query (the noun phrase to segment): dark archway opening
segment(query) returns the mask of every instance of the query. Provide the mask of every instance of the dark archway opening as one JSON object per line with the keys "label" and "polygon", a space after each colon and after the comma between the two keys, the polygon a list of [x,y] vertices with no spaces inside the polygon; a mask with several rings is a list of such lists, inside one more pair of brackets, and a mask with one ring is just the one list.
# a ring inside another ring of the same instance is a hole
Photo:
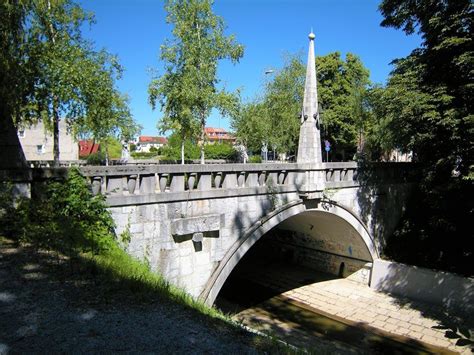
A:
{"label": "dark archway opening", "polygon": [[215,302],[215,306],[227,313],[235,313],[288,291],[299,287],[317,282],[330,280],[339,277],[301,264],[298,260],[294,248],[283,246],[278,240],[290,232],[275,227],[262,237],[246,254],[232,272],[224,284]]}
{"label": "dark archway opening", "polygon": [[268,232],[255,243],[242,258],[227,279],[216,298],[215,305],[227,313],[235,313],[271,298],[303,286],[340,278],[348,278],[352,281],[368,285],[372,258],[363,239],[348,222],[337,216],[329,213],[317,211],[306,211],[288,219]]}
{"label": "dark archway opening", "polygon": [[[309,349],[315,353],[423,353],[427,346],[408,338],[393,335],[382,330],[366,326],[366,323],[347,319],[342,313],[358,312],[359,304],[360,287],[367,287],[367,279],[370,275],[371,254],[363,238],[342,218],[321,211],[306,211],[290,218],[268,232],[255,243],[240,260],[227,279],[215,301],[215,305],[236,320],[249,327],[272,335],[298,347]],[[324,297],[317,303],[318,297]],[[331,304],[339,306],[334,309]]]}

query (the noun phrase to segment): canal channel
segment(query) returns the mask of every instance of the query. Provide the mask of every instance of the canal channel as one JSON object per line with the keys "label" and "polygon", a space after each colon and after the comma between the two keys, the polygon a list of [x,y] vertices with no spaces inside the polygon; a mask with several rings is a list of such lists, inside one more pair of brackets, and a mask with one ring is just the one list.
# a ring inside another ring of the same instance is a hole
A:
{"label": "canal channel", "polygon": [[[350,354],[453,354],[449,350],[431,345],[408,337],[392,334],[363,322],[354,322],[326,311],[323,307],[315,307],[296,297],[292,297],[293,291],[309,286],[314,287],[327,282],[337,282],[338,277],[302,266],[293,264],[280,258],[276,260],[255,252],[250,252],[236,268],[228,279],[215,302],[216,307],[228,314],[236,321],[250,328],[270,335],[298,348],[307,350],[313,353]],[[347,286],[348,281],[340,278]]]}

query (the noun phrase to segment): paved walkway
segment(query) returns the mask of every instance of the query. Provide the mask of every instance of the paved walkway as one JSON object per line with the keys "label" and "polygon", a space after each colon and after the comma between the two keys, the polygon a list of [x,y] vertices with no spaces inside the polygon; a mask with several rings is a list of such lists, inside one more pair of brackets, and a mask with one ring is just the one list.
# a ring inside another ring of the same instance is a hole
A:
{"label": "paved walkway", "polygon": [[459,346],[459,343],[466,343],[466,336],[474,336],[474,315],[465,315],[464,320],[441,312],[431,305],[415,302],[378,292],[366,286],[347,279],[330,279],[330,276],[316,273],[307,269],[296,267],[289,270],[287,265],[269,265],[265,267],[259,267],[251,272],[244,272],[246,278],[261,285],[281,291],[281,295],[290,299],[359,324],[363,323],[393,334],[407,337],[464,354],[472,354],[472,348],[468,345]]}

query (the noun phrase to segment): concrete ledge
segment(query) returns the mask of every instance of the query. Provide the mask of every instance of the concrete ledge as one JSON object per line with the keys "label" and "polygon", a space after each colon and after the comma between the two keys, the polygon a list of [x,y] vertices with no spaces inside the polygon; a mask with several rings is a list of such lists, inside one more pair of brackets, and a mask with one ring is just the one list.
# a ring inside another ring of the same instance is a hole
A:
{"label": "concrete ledge", "polygon": [[171,164],[157,165],[133,165],[111,166],[91,166],[81,167],[80,169],[84,176],[108,176],[134,174],[160,174],[164,173],[169,174],[198,173],[224,172],[271,171],[279,171],[283,170],[288,171],[300,170],[304,171],[309,170],[323,170],[322,166],[314,164],[274,163],[270,164],[212,164],[196,165],[192,164],[182,165]]}
{"label": "concrete ledge", "polygon": [[216,214],[214,215],[207,215],[195,217],[184,218],[176,219],[171,221],[171,234],[179,236],[191,234],[195,233],[199,233],[213,231],[219,231],[221,226],[221,214]]}
{"label": "concrete ledge", "polygon": [[340,181],[334,182],[328,181],[330,182],[325,182],[325,187],[329,189],[335,189],[346,188],[359,187],[360,185],[361,184],[357,181]]}
{"label": "concrete ledge", "polygon": [[194,191],[173,192],[133,195],[125,195],[107,196],[107,204],[111,207],[160,203],[200,200],[246,196],[264,195],[274,193],[280,194],[285,193],[291,193],[298,192],[297,186],[293,185],[286,185],[281,186],[276,186],[271,193],[267,187],[252,187],[246,188],[224,189],[223,188],[204,191],[192,190]]}
{"label": "concrete ledge", "polygon": [[474,279],[470,278],[466,278],[453,274],[445,272],[435,271],[428,269],[378,259],[374,261],[371,280],[371,287],[377,290],[390,293],[411,299],[425,302],[441,306],[443,309],[467,312],[474,312]]}

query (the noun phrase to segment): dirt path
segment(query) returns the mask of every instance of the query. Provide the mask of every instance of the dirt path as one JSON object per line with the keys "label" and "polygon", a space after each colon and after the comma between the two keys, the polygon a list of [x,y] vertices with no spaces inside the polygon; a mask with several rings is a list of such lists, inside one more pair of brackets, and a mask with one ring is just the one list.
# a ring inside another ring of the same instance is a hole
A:
{"label": "dirt path", "polygon": [[162,353],[251,354],[257,352],[258,337],[216,320],[210,321],[205,317],[182,306],[158,300],[144,302],[135,300],[133,294],[117,292],[112,294],[105,292],[95,278],[82,276],[77,272],[71,273],[68,262],[58,261],[57,256],[43,252],[37,252],[29,248],[16,248],[12,242],[0,239],[0,354],[21,353],[84,353],[135,352]]}

